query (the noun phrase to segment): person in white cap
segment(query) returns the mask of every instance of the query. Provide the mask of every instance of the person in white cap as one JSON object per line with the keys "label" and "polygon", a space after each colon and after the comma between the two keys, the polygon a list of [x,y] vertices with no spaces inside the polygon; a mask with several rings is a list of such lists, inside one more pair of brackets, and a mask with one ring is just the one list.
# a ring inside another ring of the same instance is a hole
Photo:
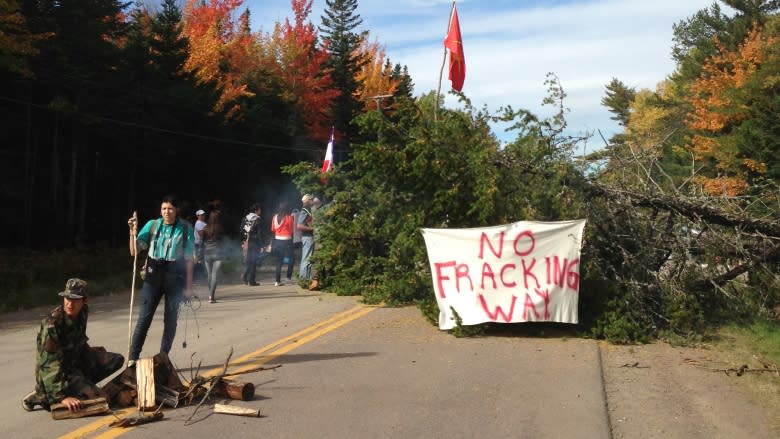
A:
{"label": "person in white cap", "polygon": [[296,227],[301,234],[301,241],[302,245],[301,258],[299,273],[299,277],[306,281],[310,281],[312,274],[312,268],[309,260],[314,250],[314,230],[312,222],[313,219],[311,210],[315,197],[309,193],[302,196],[302,208],[297,218],[297,222]]}
{"label": "person in white cap", "polygon": [[195,247],[196,263],[202,263],[203,259],[203,237],[204,231],[207,225],[207,220],[206,212],[202,209],[196,210],[196,215],[197,219],[194,226],[194,239]]}

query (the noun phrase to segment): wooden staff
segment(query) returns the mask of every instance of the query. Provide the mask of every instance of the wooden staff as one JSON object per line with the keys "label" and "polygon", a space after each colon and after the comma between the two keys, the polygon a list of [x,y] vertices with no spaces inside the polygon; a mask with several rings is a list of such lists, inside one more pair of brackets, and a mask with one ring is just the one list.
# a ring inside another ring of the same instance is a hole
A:
{"label": "wooden staff", "polygon": [[131,287],[131,294],[129,311],[128,328],[127,360],[129,363],[131,346],[132,330],[132,317],[134,302],[134,292],[135,288],[138,252],[136,246],[138,218],[137,211],[134,211],[132,218],[135,220],[131,229],[131,233],[133,252],[133,263]]}

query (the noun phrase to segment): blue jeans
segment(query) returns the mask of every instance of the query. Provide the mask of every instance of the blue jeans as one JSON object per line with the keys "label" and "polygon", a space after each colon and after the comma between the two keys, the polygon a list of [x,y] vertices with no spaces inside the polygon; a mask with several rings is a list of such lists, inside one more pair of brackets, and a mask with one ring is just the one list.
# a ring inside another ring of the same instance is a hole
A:
{"label": "blue jeans", "polygon": [[244,262],[245,264],[245,270],[242,279],[244,283],[252,284],[256,283],[256,269],[258,261],[258,256],[259,248],[256,244],[250,243],[247,252]]}
{"label": "blue jeans", "polygon": [[133,361],[138,359],[142,350],[145,340],[155,312],[162,297],[165,296],[164,323],[160,352],[169,353],[172,347],[176,332],[179,307],[183,297],[184,282],[173,274],[169,274],[160,285],[153,285],[149,282],[144,282],[141,294],[141,300],[138,318],[132,338],[129,360]]}
{"label": "blue jeans", "polygon": [[215,296],[215,292],[218,280],[220,267],[222,263],[222,260],[212,257],[206,256],[204,259],[204,263],[207,273],[208,282],[207,283],[209,290],[209,298],[214,300]]}
{"label": "blue jeans", "polygon": [[287,279],[291,281],[294,267],[294,262],[293,258],[294,250],[292,239],[284,240],[274,239],[272,247],[274,256],[276,256],[278,260],[275,275],[275,280],[277,283],[281,282],[281,273],[282,265],[286,263],[287,265]]}
{"label": "blue jeans", "polygon": [[314,236],[302,236],[301,239],[302,246],[301,261],[300,265],[299,274],[300,278],[306,280],[310,280],[312,272],[312,266],[309,260],[314,250]]}

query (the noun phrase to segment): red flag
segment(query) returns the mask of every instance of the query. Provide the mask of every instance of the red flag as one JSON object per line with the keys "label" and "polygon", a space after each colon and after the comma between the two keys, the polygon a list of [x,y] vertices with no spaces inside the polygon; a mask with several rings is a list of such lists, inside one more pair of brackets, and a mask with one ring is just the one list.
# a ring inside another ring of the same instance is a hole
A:
{"label": "red flag", "polygon": [[327,143],[327,148],[322,168],[322,173],[325,173],[331,169],[333,162],[333,157],[334,135],[334,127],[332,127],[328,144]]}
{"label": "red flag", "polygon": [[452,83],[452,88],[458,91],[462,90],[464,79],[465,81],[466,68],[458,17],[456,8],[454,2],[449,26],[448,33],[444,41],[445,48],[449,50],[450,55],[449,68],[449,78]]}

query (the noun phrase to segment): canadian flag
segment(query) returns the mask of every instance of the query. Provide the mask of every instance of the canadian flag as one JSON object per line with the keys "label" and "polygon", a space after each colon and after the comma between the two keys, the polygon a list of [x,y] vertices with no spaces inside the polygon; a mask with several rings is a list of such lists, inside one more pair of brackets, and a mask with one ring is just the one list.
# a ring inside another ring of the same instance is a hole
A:
{"label": "canadian flag", "polygon": [[327,143],[327,148],[322,168],[322,173],[326,173],[331,169],[333,162],[333,157],[334,135],[334,127],[332,127],[328,144]]}

